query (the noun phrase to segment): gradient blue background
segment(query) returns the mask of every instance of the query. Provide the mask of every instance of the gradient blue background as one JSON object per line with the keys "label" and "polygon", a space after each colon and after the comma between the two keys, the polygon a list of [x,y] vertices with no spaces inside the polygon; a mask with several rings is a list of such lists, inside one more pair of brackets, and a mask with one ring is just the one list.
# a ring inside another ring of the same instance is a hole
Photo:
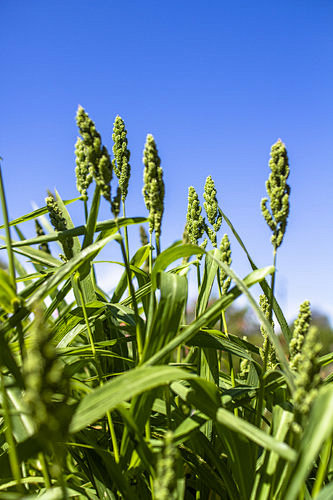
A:
{"label": "gradient blue background", "polygon": [[[291,209],[287,233],[278,257],[278,297],[289,318],[296,316],[300,302],[309,298],[314,308],[333,316],[332,266],[333,102],[332,92],[333,60],[333,4],[332,0],[234,1],[184,1],[42,0],[2,0],[0,4],[1,92],[0,155],[4,157],[3,168],[11,218],[31,211],[32,199],[40,206],[44,204],[45,190],[56,186],[64,199],[75,197],[74,146],[77,135],[75,116],[77,105],[81,104],[94,120],[105,144],[112,148],[112,128],[115,115],[120,114],[127,124],[132,171],[127,208],[128,215],[147,215],[140,192],[142,185],[142,151],[147,133],[153,133],[159,148],[166,186],[166,205],[162,243],[164,247],[181,236],[185,221],[188,185],[193,185],[201,195],[206,176],[211,174],[216,182],[219,202],[242,236],[258,266],[271,264],[270,233],[260,213],[260,200],[265,194],[270,146],[280,137],[286,144],[290,160]],[[232,240],[234,268],[240,275],[246,274],[250,267]],[[80,221],[78,209],[71,210],[75,220]],[[101,215],[109,217],[108,210],[105,205]],[[224,222],[221,235],[228,230]]]}

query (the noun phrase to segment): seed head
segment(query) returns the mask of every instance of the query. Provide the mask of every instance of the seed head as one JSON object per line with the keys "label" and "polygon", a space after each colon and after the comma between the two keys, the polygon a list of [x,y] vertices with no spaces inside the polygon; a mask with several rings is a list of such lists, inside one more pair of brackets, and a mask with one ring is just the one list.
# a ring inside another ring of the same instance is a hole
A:
{"label": "seed head", "polygon": [[83,139],[84,151],[86,155],[87,161],[91,167],[91,172],[105,199],[111,203],[111,188],[110,184],[112,177],[112,167],[110,157],[106,147],[102,145],[101,136],[97,131],[95,125],[83,108],[79,106],[76,117],[78,128]]}
{"label": "seed head", "polygon": [[[261,325],[260,329],[263,336],[263,346],[259,350],[260,356],[263,362],[265,361],[265,354],[267,351],[267,369],[272,370],[276,368],[278,364],[274,347],[271,343],[268,336],[267,332],[263,325]],[[259,305],[261,309],[268,321],[270,320],[270,305],[268,300],[266,296],[262,294],[259,298]],[[274,323],[272,321],[272,327],[274,327]]]}
{"label": "seed head", "polygon": [[[225,234],[221,240],[220,249],[222,253],[221,258],[222,261],[230,267],[232,262],[231,255],[231,251],[230,242],[227,234]],[[222,291],[223,295],[227,293],[230,287],[231,282],[231,278],[221,269],[219,271],[220,280],[220,284]]]}
{"label": "seed head", "polygon": [[218,202],[216,196],[217,192],[215,186],[215,184],[211,176],[208,176],[205,183],[204,194],[203,194],[205,201],[204,206],[207,216],[209,222],[213,227],[213,229],[206,226],[206,232],[214,247],[217,247],[217,241],[216,234],[220,228],[222,223],[222,217],[219,213],[218,208]]}
{"label": "seed head", "polygon": [[[318,393],[318,389],[320,384],[320,366],[318,362],[318,356],[322,346],[319,340],[319,330],[315,327],[310,327],[303,344],[298,364],[297,366],[298,370],[296,373],[295,382],[296,389],[294,395],[295,423],[301,425],[304,416],[308,415],[314,400]],[[297,424],[294,430],[299,430]]]}
{"label": "seed head", "polygon": [[311,319],[311,312],[310,305],[309,301],[306,301],[301,304],[299,314],[294,324],[294,329],[292,338],[289,345],[290,359],[290,365],[291,369],[298,371],[299,367],[299,363],[301,356],[302,348],[307,334],[309,330]]}
{"label": "seed head", "polygon": [[289,200],[290,188],[286,181],[289,175],[289,168],[287,152],[285,146],[280,139],[271,147],[271,158],[269,162],[269,166],[271,170],[268,180],[266,182],[266,190],[269,198],[270,210],[268,207],[268,198],[263,198],[261,202],[261,207],[262,213],[268,225],[273,233],[271,240],[275,250],[281,245],[286,229],[289,212]]}
{"label": "seed head", "polygon": [[76,177],[76,185],[79,193],[87,199],[87,190],[92,181],[93,177],[92,172],[92,167],[89,163],[87,154],[86,147],[83,140],[78,137],[75,148],[76,162],[76,167],[75,171]]}
{"label": "seed head", "polygon": [[125,124],[121,117],[117,116],[114,123],[113,133],[112,138],[114,142],[113,150],[114,158],[112,162],[113,169],[117,176],[119,180],[119,185],[121,192],[121,197],[124,202],[128,192],[128,187],[130,175],[130,166],[129,162],[130,156],[130,152],[127,148],[128,143],[127,136],[127,131],[125,128]]}
{"label": "seed head", "polygon": [[193,186],[190,186],[188,190],[188,206],[186,220],[186,227],[189,239],[191,243],[197,245],[199,240],[203,235],[205,226],[204,219],[201,214],[202,209],[200,205],[199,198],[197,193]]}
{"label": "seed head", "polygon": [[[51,223],[56,231],[63,231],[67,230],[67,224],[65,219],[59,207],[57,202],[54,197],[50,192],[50,195],[45,199],[47,208],[48,208]],[[71,259],[73,256],[73,238],[64,237],[60,237],[59,240],[63,248],[65,256],[67,260]]]}
{"label": "seed head", "polygon": [[146,207],[149,212],[149,230],[151,234],[155,230],[156,237],[159,238],[161,231],[161,223],[164,210],[164,201],[165,189],[163,179],[163,171],[160,165],[161,161],[158,155],[158,152],[155,141],[152,135],[148,134],[145,146],[143,160],[144,166],[144,181],[143,194]]}

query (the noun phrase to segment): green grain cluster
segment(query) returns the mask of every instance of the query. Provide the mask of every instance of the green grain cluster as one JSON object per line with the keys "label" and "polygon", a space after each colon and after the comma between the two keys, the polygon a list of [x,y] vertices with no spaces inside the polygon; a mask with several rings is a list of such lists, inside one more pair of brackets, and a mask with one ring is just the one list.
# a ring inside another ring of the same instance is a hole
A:
{"label": "green grain cluster", "polygon": [[[222,239],[220,245],[221,256],[221,260],[230,267],[232,262],[230,242],[227,234],[225,234]],[[227,293],[230,287],[231,279],[224,270],[220,268],[219,275],[221,290],[223,295]]]}
{"label": "green grain cluster", "polygon": [[164,200],[165,190],[163,178],[163,172],[160,159],[154,138],[150,133],[147,137],[143,155],[144,171],[143,181],[144,180],[143,194],[146,207],[149,212],[149,230],[151,234],[154,230],[158,241],[161,231],[161,225],[164,209]]}
{"label": "green grain cluster", "polygon": [[[263,362],[266,366],[267,370],[273,370],[277,367],[278,363],[276,356],[275,349],[271,343],[265,327],[262,324],[260,328],[263,338],[263,345],[259,350],[261,358]],[[268,300],[266,296],[262,294],[259,298],[259,304],[260,308],[269,322],[270,319],[270,305]],[[272,325],[274,328],[274,324],[272,321]]]}
{"label": "green grain cluster", "polygon": [[123,119],[118,115],[115,120],[113,129],[113,133],[112,138],[114,143],[113,150],[114,158],[112,162],[113,169],[115,173],[119,180],[119,185],[121,193],[121,198],[124,203],[128,193],[128,187],[131,169],[130,168],[129,160],[130,158],[130,152],[127,148],[128,143],[127,136],[127,131]]}
{"label": "green grain cluster", "polygon": [[92,170],[91,166],[88,160],[86,148],[83,140],[78,137],[75,147],[76,165],[75,171],[76,177],[76,183],[77,189],[82,196],[87,200],[87,190],[92,181],[93,177]]}
{"label": "green grain cluster", "polygon": [[[202,210],[197,192],[193,186],[188,187],[188,204],[186,220],[186,227],[188,238],[192,244],[197,245],[202,237],[204,233],[205,227],[205,222],[203,217],[201,214]],[[205,241],[203,245],[205,247],[208,241]]]}
{"label": "green grain cluster", "polygon": [[211,224],[212,228],[206,225],[205,229],[206,229],[207,234],[214,247],[217,247],[217,233],[221,226],[222,222],[222,217],[219,212],[218,206],[218,202],[216,196],[217,192],[215,186],[215,184],[211,176],[208,176],[205,183],[204,192],[203,196],[205,200],[204,205],[205,210],[207,215],[208,221]]}
{"label": "green grain cluster", "polygon": [[292,369],[298,370],[301,357],[302,349],[305,339],[310,327],[311,319],[311,312],[310,305],[309,301],[306,301],[301,304],[299,314],[294,324],[294,329],[292,338],[289,345],[290,365]]}
{"label": "green grain cluster", "polygon": [[266,190],[269,198],[263,198],[261,202],[261,209],[264,217],[273,234],[271,240],[275,250],[281,245],[286,229],[289,212],[289,200],[290,188],[287,182],[289,174],[289,165],[287,153],[285,146],[280,139],[271,147],[271,157],[269,164],[271,172],[266,183]]}
{"label": "green grain cluster", "polygon": [[[94,123],[82,107],[79,106],[76,117],[77,125],[83,140],[79,147],[80,153],[82,158],[82,150],[86,156],[85,157],[84,162],[91,165],[91,172],[105,199],[111,203],[111,187],[110,183],[112,178],[112,167],[110,157],[106,147],[102,143],[101,137],[96,128]],[[80,184],[80,189],[84,189],[83,188]]]}
{"label": "green grain cluster", "polygon": [[[56,231],[61,232],[67,230],[67,224],[65,219],[60,208],[59,208],[58,204],[53,195],[50,194],[45,200],[49,213],[51,223]],[[73,256],[73,239],[65,236],[60,236],[60,241],[65,255],[65,259],[70,260]]]}

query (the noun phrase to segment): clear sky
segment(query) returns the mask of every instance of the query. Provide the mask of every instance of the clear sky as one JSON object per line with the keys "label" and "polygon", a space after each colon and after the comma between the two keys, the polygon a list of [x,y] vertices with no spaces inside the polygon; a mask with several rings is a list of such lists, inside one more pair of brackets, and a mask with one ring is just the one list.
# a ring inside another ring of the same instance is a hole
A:
{"label": "clear sky", "polygon": [[[333,147],[333,2],[329,0],[232,1],[220,0],[117,1],[111,0],[0,0],[1,29],[0,34],[1,67],[0,96],[1,109],[0,144],[9,209],[12,218],[31,211],[31,200],[43,206],[46,189],[56,186],[64,199],[76,196],[74,168],[74,146],[77,135],[75,115],[78,104],[82,105],[94,120],[105,144],[112,148],[112,128],[115,115],[121,114],[127,126],[132,169],[127,211],[129,215],[147,215],[141,195],[142,181],[142,152],[147,132],[154,135],[160,152],[166,186],[166,204],[162,242],[164,247],[181,237],[185,221],[188,185],[193,185],[202,195],[205,178],[211,174],[216,184],[220,205],[235,225],[257,265],[263,266],[271,263],[270,233],[261,215],[260,202],[265,193],[270,147],[279,137],[286,143],[290,161],[291,208],[288,229],[278,258],[277,295],[289,318],[296,316],[301,301],[309,299],[315,308],[333,317],[333,266],[332,261],[333,229]],[[233,239],[233,268],[243,277],[250,269]],[[225,221],[220,233],[228,232]],[[103,218],[110,217],[104,207]]]}

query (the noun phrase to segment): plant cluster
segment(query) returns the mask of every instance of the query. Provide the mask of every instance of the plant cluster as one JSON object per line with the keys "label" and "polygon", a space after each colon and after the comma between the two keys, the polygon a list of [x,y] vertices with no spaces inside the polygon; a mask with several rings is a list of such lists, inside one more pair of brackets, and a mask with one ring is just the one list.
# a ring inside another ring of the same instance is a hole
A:
{"label": "plant cluster", "polygon": [[[114,121],[112,156],[86,111],[79,106],[77,120],[80,136],[75,146],[78,198],[64,201],[58,192],[46,199],[46,206],[9,222],[1,169],[0,192],[5,232],[3,249],[8,254],[8,270],[0,269],[0,500],[45,499],[174,500],[324,500],[333,497],[332,473],[333,397],[332,376],[320,377],[320,368],[333,362],[333,353],[321,356],[317,330],[311,326],[310,303],[303,302],[292,333],[275,296],[277,252],[284,239],[289,212],[288,159],[285,146],[280,140],[272,146],[269,178],[266,184],[268,197],[262,201],[262,213],[272,233],[273,264],[258,269],[233,224],[220,207],[214,180],[208,175],[203,191],[203,206],[194,187],[190,187],[184,237],[164,250],[160,242],[165,190],[161,162],[153,135],[148,135],[143,157],[143,196],[149,215],[128,217],[125,210],[131,170],[125,122],[118,115]],[[250,338],[242,338],[229,328],[226,311],[243,294],[261,323],[262,344],[257,346]],[[119,245],[123,261],[106,263],[111,267],[120,266],[124,271],[111,294],[101,289],[95,274],[99,253],[107,244],[110,253]],[[232,244],[240,245],[249,262],[249,274],[241,279],[232,268]],[[193,268],[197,276],[197,296],[193,317],[188,314],[188,276]],[[73,202],[83,204],[83,225],[74,226],[67,207]],[[141,246],[131,252],[128,231],[140,228]],[[26,238],[21,229],[22,222],[36,221],[36,238]],[[110,219],[99,221],[99,209],[103,196],[110,209]],[[255,284],[262,289],[259,305],[250,290]],[[22,256],[32,263],[34,272],[26,272]],[[219,236],[222,221],[228,234]],[[43,215],[50,215],[51,226]],[[213,299],[215,288],[219,295]]]}

